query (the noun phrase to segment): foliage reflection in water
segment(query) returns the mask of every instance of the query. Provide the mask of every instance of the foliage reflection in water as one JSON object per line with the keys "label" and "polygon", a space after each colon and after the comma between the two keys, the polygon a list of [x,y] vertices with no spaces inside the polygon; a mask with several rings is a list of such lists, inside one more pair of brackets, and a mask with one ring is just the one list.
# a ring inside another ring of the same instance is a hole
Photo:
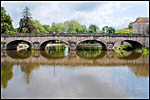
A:
{"label": "foliage reflection in water", "polygon": [[52,58],[63,58],[65,55],[65,49],[66,49],[65,45],[63,45],[61,46],[47,47],[45,50],[47,56],[51,57]]}
{"label": "foliage reflection in water", "polygon": [[13,65],[7,64],[8,63],[4,64],[1,64],[1,84],[2,88],[7,88],[8,81],[12,79],[13,75],[12,68],[13,70]]}

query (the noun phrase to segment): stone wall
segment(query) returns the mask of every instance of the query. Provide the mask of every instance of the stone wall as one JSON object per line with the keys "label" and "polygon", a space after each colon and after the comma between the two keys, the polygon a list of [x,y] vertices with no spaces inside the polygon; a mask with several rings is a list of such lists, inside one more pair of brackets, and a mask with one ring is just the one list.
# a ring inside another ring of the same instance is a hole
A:
{"label": "stone wall", "polygon": [[147,22],[136,22],[138,23],[134,23],[133,26],[133,33],[137,33],[135,34],[139,33],[143,33],[142,34],[148,33],[149,35],[149,23]]}

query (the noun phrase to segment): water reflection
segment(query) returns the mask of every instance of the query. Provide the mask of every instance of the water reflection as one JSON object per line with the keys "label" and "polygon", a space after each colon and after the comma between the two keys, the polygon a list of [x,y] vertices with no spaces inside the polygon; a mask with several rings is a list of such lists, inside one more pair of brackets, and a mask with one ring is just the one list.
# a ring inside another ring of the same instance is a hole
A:
{"label": "water reflection", "polygon": [[65,55],[66,57],[66,53],[64,52],[68,52],[65,50],[67,50],[65,45],[60,45],[62,46],[56,46],[52,47],[54,46],[51,47],[47,47],[46,50],[41,50],[40,52],[42,56],[46,58],[51,59],[51,58],[54,59],[64,58]]}
{"label": "water reflection", "polygon": [[26,83],[29,84],[30,82],[30,75],[34,69],[41,67],[38,65],[34,65],[30,64],[32,65],[21,65],[20,67],[22,72],[24,72],[26,76]]}
{"label": "water reflection", "polygon": [[69,51],[67,56],[65,56],[66,50],[59,50],[51,52],[41,51],[35,51],[32,53],[29,51],[22,55],[21,55],[15,51],[11,50],[12,51],[1,51],[1,87],[4,89],[3,92],[4,95],[3,98],[43,98],[41,97],[48,98],[120,98],[124,97],[128,98],[148,98],[149,89],[148,85],[149,75],[149,55],[142,55],[133,51],[121,53],[120,54],[112,51]]}
{"label": "water reflection", "polygon": [[138,52],[132,51],[124,52],[112,51],[96,50],[83,50],[69,51],[68,53],[68,49],[64,49],[65,50],[49,50],[33,51],[26,51],[22,53],[15,51],[17,50],[11,50],[3,51],[2,50],[1,57],[6,56],[6,55],[3,54],[7,53],[7,56],[8,56],[14,59],[27,59],[31,57],[35,57],[36,54],[38,54],[37,57],[41,56],[46,58],[49,59],[62,59],[67,56],[71,57],[73,53],[75,56],[79,56],[80,58],[93,59],[99,59],[104,57],[107,56],[115,58],[116,56],[119,59],[124,59],[128,60],[132,59],[131,60],[140,58],[142,55],[143,54]]}
{"label": "water reflection", "polygon": [[106,51],[102,50],[77,50],[76,52],[78,56],[89,59],[96,59],[104,57],[106,53]]}
{"label": "water reflection", "polygon": [[14,50],[7,50],[7,54],[11,57],[15,59],[25,59],[29,57],[33,54],[33,51],[23,50],[18,51]]}
{"label": "water reflection", "polygon": [[7,88],[8,81],[12,79],[13,75],[12,68],[13,70],[13,65],[7,64],[8,63],[4,64],[1,64],[1,85],[3,88]]}
{"label": "water reflection", "polygon": [[137,51],[132,51],[120,52],[120,50],[116,50],[115,52],[114,50],[114,56],[119,57],[117,58],[129,60],[132,59],[136,59],[142,56],[142,53],[136,52]]}

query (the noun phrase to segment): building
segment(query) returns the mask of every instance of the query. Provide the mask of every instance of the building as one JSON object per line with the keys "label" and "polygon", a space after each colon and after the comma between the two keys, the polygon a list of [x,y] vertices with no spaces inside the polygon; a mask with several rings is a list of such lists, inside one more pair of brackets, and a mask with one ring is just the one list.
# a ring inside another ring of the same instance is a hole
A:
{"label": "building", "polygon": [[138,34],[149,34],[149,18],[147,17],[140,17],[135,20],[137,21],[134,21],[132,25],[133,27],[133,33]]}

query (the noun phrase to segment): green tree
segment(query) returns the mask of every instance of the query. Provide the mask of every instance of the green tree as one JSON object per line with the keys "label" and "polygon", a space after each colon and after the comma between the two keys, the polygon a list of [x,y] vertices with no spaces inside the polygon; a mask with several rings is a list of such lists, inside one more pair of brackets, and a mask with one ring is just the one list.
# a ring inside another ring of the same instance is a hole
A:
{"label": "green tree", "polygon": [[46,24],[42,25],[42,26],[47,32],[47,33],[51,32],[51,29],[49,25],[44,25]]}
{"label": "green tree", "polygon": [[82,27],[78,27],[75,29],[75,33],[81,33],[82,31]]}
{"label": "green tree", "polygon": [[[28,33],[32,33],[34,29],[34,27],[31,15],[29,7],[25,7],[25,9],[23,11],[23,18],[20,19],[19,26],[20,24],[19,28],[19,32],[24,32],[24,31]],[[25,28],[25,29],[24,30],[24,28]]]}
{"label": "green tree", "polygon": [[55,22],[53,22],[51,27],[50,32],[53,32],[51,33],[56,32],[56,26]]}
{"label": "green tree", "polygon": [[82,26],[82,33],[87,33],[88,31],[86,25],[82,25],[81,28]]}
{"label": "green tree", "polygon": [[115,28],[114,28],[110,26],[111,27],[107,26],[104,26],[102,29],[102,33],[115,33]]}
{"label": "green tree", "polygon": [[91,24],[88,29],[88,32],[91,33],[95,33],[99,31],[99,27],[97,25]]}
{"label": "green tree", "polygon": [[65,32],[65,27],[63,23],[60,23],[56,24],[55,28],[55,32],[58,33]]}
{"label": "green tree", "polygon": [[81,25],[81,24],[74,20],[69,20],[71,21],[66,21],[63,23],[57,23],[57,25],[54,21],[52,24],[50,30],[50,32],[60,33],[63,32],[76,33],[86,33],[87,31],[87,29],[85,25]]}
{"label": "green tree", "polygon": [[34,31],[33,29],[32,33],[48,33],[44,27],[39,23],[41,22],[37,20],[33,20],[32,22],[34,27]]}
{"label": "green tree", "polygon": [[7,33],[5,34],[10,33],[15,33],[15,30],[13,29],[12,20],[9,14],[6,14],[6,12],[4,8],[5,7],[1,7],[1,33]]}
{"label": "green tree", "polygon": [[104,26],[102,29],[103,33],[107,33],[108,26]]}
{"label": "green tree", "polygon": [[108,33],[115,33],[115,28],[111,27],[108,27],[107,32]]}
{"label": "green tree", "polygon": [[79,24],[81,23],[78,23],[78,22],[74,20],[69,20],[71,21],[65,21],[64,24],[66,32],[72,33],[76,33],[81,32],[82,28],[83,27]]}

